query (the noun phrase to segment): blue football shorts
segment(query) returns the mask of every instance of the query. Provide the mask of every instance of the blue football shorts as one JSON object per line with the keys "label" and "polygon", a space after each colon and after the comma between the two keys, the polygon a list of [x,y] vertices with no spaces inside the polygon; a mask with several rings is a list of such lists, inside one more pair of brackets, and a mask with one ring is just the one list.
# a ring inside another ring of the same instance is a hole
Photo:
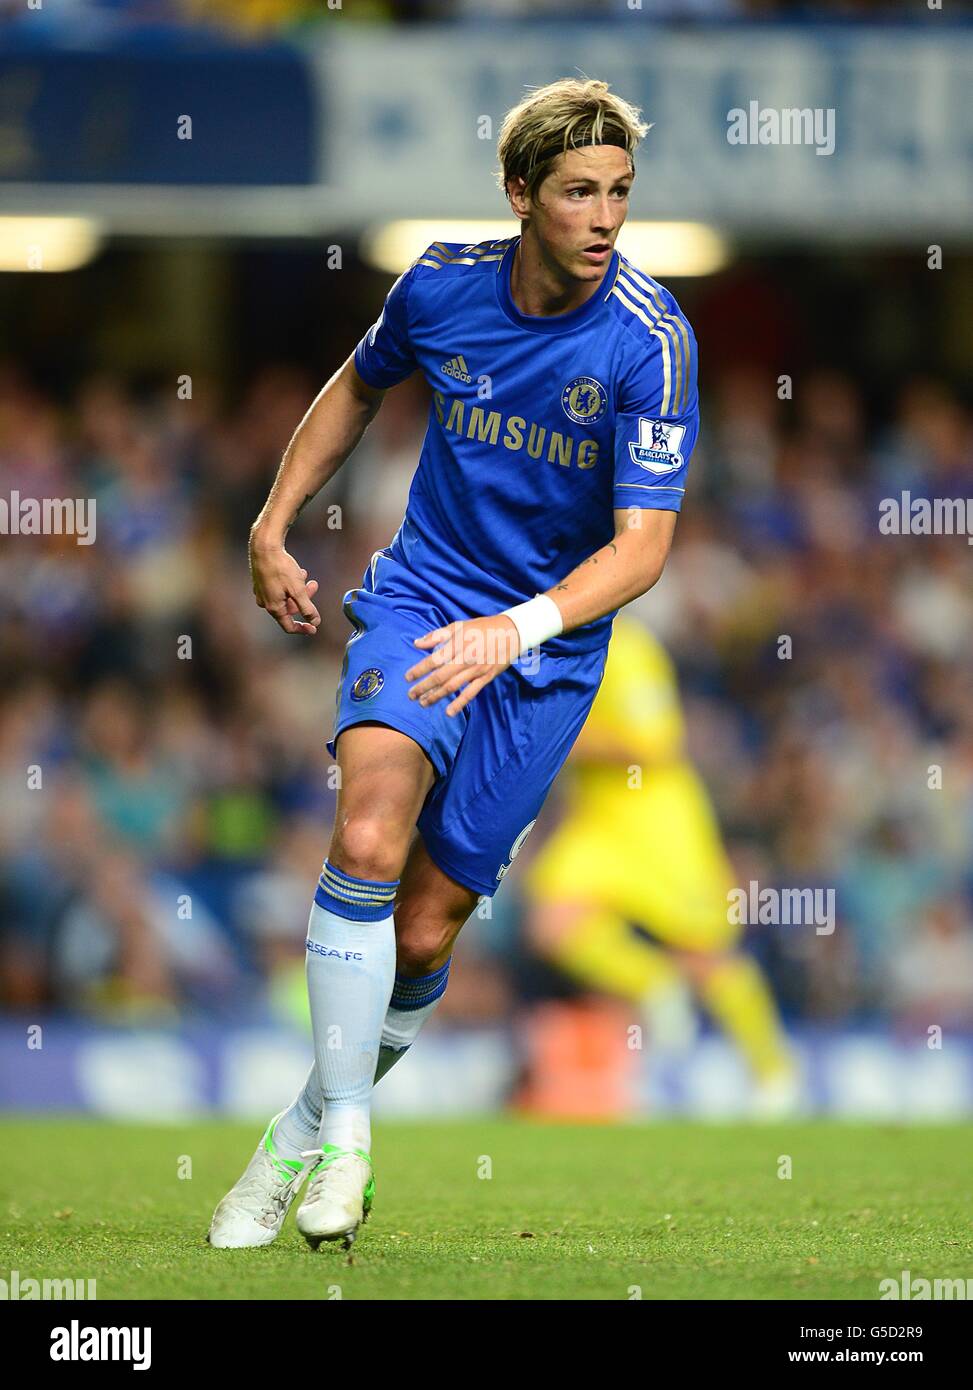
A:
{"label": "blue football shorts", "polygon": [[328,750],[335,758],[337,738],[344,729],[361,722],[377,722],[405,733],[424,749],[437,774],[416,823],[429,856],[451,878],[480,894],[491,898],[526,839],[553,782],[583,726],[604,673],[607,648],[567,656],[536,653],[519,659],[479,691],[466,707],[450,718],[445,711],[455,693],[426,708],[408,698],[411,683],[404,672],[430,653],[414,646],[414,638],[471,614],[459,612],[454,603],[434,593],[407,567],[386,550],[376,552],[360,587],[345,593],[343,611],[355,629],[346,646],[337,693],[334,727]]}

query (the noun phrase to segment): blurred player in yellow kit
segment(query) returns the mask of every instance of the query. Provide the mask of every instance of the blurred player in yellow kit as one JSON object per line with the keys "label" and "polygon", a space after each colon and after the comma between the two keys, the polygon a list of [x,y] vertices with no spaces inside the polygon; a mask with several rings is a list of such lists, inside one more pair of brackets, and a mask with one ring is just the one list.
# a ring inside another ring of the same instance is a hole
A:
{"label": "blurred player in yellow kit", "polygon": [[635,619],[620,616],[615,619],[604,678],[568,764],[567,814],[527,871],[528,937],[536,950],[580,984],[643,1005],[659,1042],[680,1028],[678,1000],[685,997],[685,982],[746,1058],[756,1083],[755,1110],[770,1114],[791,1109],[796,1101],[797,1075],[771,995],[757,962],[737,948],[741,927],[729,921],[729,893],[735,882],[708,794],[684,749],[684,725],[673,664],[657,640]]}

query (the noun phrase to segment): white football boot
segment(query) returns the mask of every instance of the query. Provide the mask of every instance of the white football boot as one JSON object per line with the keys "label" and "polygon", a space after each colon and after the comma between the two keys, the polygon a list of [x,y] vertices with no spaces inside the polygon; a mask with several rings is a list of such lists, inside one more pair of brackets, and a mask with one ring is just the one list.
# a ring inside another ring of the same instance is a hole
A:
{"label": "white football boot", "polygon": [[207,1239],[212,1246],[220,1248],[238,1248],[270,1245],[280,1233],[290,1206],[308,1172],[309,1165],[302,1160],[284,1160],[277,1155],[273,1146],[273,1133],[279,1115],[273,1118],[242,1176],[219,1203],[215,1211]]}
{"label": "white football boot", "polygon": [[375,1183],[370,1156],[362,1150],[344,1149],[327,1143],[320,1149],[302,1152],[302,1159],[317,1160],[309,1174],[308,1188],[296,1215],[297,1227],[314,1250],[324,1241],[342,1240],[346,1250],[350,1248],[362,1223],[368,1219],[374,1197]]}

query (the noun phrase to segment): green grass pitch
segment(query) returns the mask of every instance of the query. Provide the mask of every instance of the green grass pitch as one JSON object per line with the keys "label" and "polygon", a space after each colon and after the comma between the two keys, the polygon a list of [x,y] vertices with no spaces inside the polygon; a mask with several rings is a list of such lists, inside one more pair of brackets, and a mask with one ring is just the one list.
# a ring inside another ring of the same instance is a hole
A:
{"label": "green grass pitch", "polygon": [[86,1120],[19,1117],[0,1122],[5,1161],[0,1182],[0,1278],[95,1278],[100,1299],[632,1299],[877,1299],[879,1281],[909,1268],[913,1277],[973,1278],[972,1125],[904,1126],[815,1121],[758,1126],[688,1123],[599,1125],[541,1123],[512,1118],[378,1125],[375,1136],[377,1202],[349,1263],[338,1245],[311,1252],[297,1233],[292,1212],[276,1244],[257,1250],[212,1250],[204,1241],[213,1207],[248,1161],[261,1127],[216,1121],[151,1127]]}

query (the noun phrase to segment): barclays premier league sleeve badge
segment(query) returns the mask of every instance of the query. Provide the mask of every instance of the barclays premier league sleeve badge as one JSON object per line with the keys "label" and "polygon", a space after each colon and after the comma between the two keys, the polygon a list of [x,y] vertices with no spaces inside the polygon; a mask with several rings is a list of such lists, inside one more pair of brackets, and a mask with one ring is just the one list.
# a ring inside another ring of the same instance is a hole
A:
{"label": "barclays premier league sleeve badge", "polygon": [[655,474],[664,474],[678,469],[683,463],[681,446],[686,430],[686,426],[665,423],[659,420],[648,419],[639,417],[639,441],[629,443],[629,450],[632,460],[639,466]]}

